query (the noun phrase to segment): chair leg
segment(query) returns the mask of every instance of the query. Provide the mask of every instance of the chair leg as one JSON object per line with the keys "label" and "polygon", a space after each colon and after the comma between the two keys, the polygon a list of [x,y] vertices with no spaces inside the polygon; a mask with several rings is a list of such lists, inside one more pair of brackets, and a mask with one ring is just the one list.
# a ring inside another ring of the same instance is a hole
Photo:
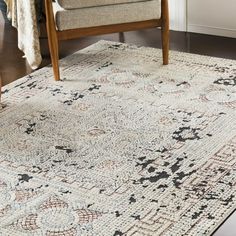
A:
{"label": "chair leg", "polygon": [[46,19],[46,24],[48,39],[48,43],[50,52],[51,60],[53,68],[54,76],[55,80],[58,81],[60,80],[59,65],[59,55],[58,44],[58,40],[55,23],[53,11],[52,6],[52,1],[50,0],[45,0]]}
{"label": "chair leg", "polygon": [[58,81],[60,80],[59,65],[59,58],[58,45],[58,41],[57,37],[52,36],[54,35],[49,36],[48,34],[48,41],[50,53],[51,59],[54,75],[55,80]]}
{"label": "chair leg", "polygon": [[168,65],[169,61],[169,15],[168,4],[168,0],[162,0],[161,5],[162,3],[161,9],[162,7],[162,25],[161,29],[162,35],[162,43],[163,61],[163,65]]}
{"label": "chair leg", "polygon": [[125,41],[124,32],[119,32],[119,42],[124,43]]}
{"label": "chair leg", "polygon": [[0,75],[0,110],[1,108],[1,94],[2,86],[1,73]]}

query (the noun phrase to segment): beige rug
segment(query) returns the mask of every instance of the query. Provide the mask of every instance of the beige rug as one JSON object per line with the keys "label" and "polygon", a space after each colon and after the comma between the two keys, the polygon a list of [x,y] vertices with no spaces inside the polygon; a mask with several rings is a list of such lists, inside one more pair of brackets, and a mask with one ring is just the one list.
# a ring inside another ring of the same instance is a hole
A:
{"label": "beige rug", "polygon": [[125,235],[150,236],[210,235],[233,211],[236,205],[236,61],[231,61],[176,52],[172,52],[170,65],[162,66],[161,50],[149,48],[140,48],[123,44],[102,41],[61,61],[63,82],[54,82],[51,67],[46,67],[3,88],[3,102],[4,108],[0,110],[0,235],[97,236],[121,236]]}

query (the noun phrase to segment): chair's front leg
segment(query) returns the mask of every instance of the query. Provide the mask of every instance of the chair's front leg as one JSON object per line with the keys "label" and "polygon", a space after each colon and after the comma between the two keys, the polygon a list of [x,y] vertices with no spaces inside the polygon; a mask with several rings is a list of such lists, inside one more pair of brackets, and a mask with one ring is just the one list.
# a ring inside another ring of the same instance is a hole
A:
{"label": "chair's front leg", "polygon": [[168,0],[161,0],[161,14],[162,24],[161,28],[162,34],[162,45],[163,59],[163,63],[164,65],[168,65],[169,61],[169,15]]}
{"label": "chair's front leg", "polygon": [[52,0],[45,0],[46,21],[46,25],[48,38],[48,43],[50,52],[51,60],[53,68],[55,80],[58,81],[60,80],[59,65],[59,58],[58,39],[57,34],[54,17],[52,4]]}

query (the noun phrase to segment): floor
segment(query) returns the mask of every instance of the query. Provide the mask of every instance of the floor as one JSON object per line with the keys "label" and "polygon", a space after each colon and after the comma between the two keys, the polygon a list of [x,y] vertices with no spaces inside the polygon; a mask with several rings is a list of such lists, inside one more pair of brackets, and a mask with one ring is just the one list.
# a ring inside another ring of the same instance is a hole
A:
{"label": "floor", "polygon": [[[23,54],[17,49],[17,33],[15,29],[11,27],[10,22],[6,19],[5,10],[5,6],[1,0],[0,3],[0,76],[4,85],[9,83],[32,72],[26,61],[23,57]],[[236,39],[227,38],[189,33],[171,31],[171,42],[170,46],[172,50],[194,53],[225,58],[236,59]],[[161,46],[160,35],[160,31],[155,29],[125,33],[124,40],[127,43],[131,43],[146,46],[160,48]],[[62,58],[76,51],[94,43],[101,39],[119,41],[119,34],[112,34],[103,36],[82,38],[78,40],[72,40],[60,43],[60,57]],[[235,236],[236,212],[215,232],[214,236]],[[40,41],[43,60],[41,67],[42,67],[50,63],[50,60],[46,38],[42,37]]]}

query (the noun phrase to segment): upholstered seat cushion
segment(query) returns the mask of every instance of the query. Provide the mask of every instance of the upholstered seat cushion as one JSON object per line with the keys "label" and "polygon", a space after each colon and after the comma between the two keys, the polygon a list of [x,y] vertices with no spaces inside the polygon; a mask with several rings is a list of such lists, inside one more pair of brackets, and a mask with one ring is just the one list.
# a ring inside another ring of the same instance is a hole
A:
{"label": "upholstered seat cushion", "polygon": [[58,3],[62,8],[67,9],[72,9],[88,7],[102,6],[109,5],[119,4],[126,3],[136,2],[149,1],[147,0],[57,0]]}
{"label": "upholstered seat cushion", "polygon": [[61,8],[58,3],[54,3],[54,9],[56,25],[58,30],[66,30],[70,29],[83,28],[124,23],[143,21],[155,19],[160,19],[161,15],[161,5],[160,0],[149,0],[147,1],[142,1],[136,2],[111,5],[93,7],[83,8],[68,10]]}

